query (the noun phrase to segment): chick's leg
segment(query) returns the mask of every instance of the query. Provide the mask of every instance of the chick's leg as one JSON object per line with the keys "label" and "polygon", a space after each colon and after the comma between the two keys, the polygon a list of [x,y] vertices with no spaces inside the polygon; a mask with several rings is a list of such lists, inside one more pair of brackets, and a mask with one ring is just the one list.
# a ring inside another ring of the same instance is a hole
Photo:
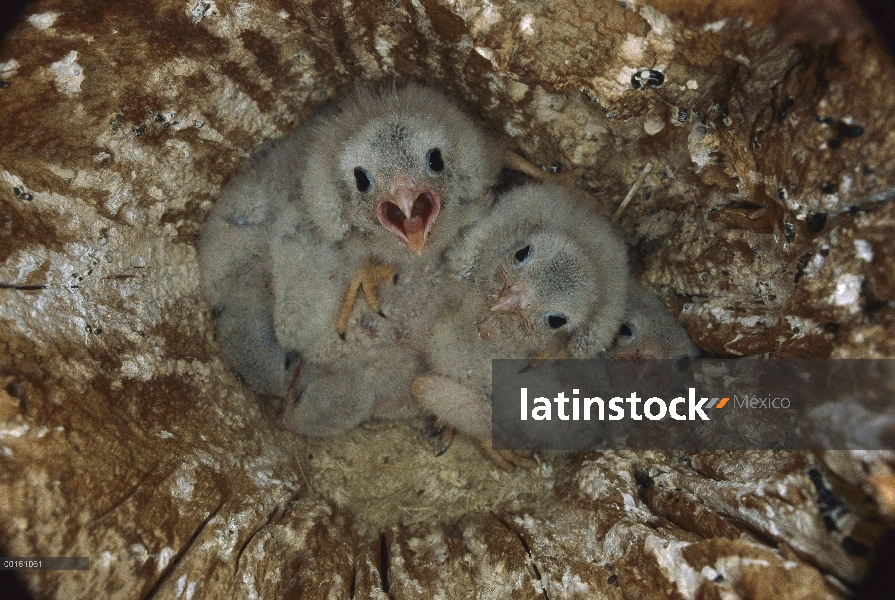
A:
{"label": "chick's leg", "polygon": [[417,378],[411,386],[414,399],[426,410],[435,416],[439,430],[435,430],[440,437],[441,442],[436,455],[440,455],[447,451],[453,440],[456,429],[482,439],[490,436],[490,398],[481,391],[462,384],[450,378],[436,374],[429,374]]}
{"label": "chick's leg", "polygon": [[381,265],[370,263],[358,272],[352,279],[347,290],[336,321],[336,333],[344,339],[349,319],[360,289],[363,289],[365,299],[369,307],[383,316],[380,303],[376,294],[377,279],[387,281],[393,278],[396,274],[395,268],[387,265]]}
{"label": "chick's leg", "polygon": [[[439,422],[449,422],[462,432],[472,435],[478,439],[485,454],[501,469],[511,472],[518,466],[532,469],[538,465],[528,452],[493,450],[491,446],[491,414],[490,397],[482,391],[468,386],[441,375],[429,374],[417,378],[412,385],[412,392],[415,399],[434,414]],[[453,437],[453,428],[450,428],[448,442],[442,444],[445,451]]]}

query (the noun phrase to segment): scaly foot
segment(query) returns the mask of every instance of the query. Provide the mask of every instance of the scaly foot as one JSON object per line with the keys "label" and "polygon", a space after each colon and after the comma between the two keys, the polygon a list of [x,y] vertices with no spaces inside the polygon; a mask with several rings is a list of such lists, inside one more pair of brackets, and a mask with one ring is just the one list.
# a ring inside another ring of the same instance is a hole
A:
{"label": "scaly foot", "polygon": [[336,321],[336,332],[344,340],[348,322],[360,289],[363,289],[365,299],[369,307],[384,317],[376,292],[377,280],[387,281],[393,279],[397,272],[393,266],[370,263],[358,272],[351,280]]}

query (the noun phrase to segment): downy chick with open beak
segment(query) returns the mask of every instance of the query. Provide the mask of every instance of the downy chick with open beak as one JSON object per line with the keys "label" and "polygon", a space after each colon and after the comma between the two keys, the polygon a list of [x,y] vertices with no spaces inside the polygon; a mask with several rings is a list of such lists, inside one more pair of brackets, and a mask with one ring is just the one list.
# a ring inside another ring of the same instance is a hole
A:
{"label": "downy chick with open beak", "polygon": [[413,397],[441,421],[479,439],[487,453],[502,467],[525,463],[525,458],[511,453],[496,453],[490,448],[491,400],[491,358],[595,357],[607,349],[619,327],[624,310],[628,278],[625,244],[591,203],[576,191],[551,185],[528,185],[514,189],[502,196],[491,214],[468,233],[448,255],[453,269],[459,277],[455,299],[436,324],[427,348],[427,360],[432,370],[413,382]]}
{"label": "downy chick with open beak", "polygon": [[[294,154],[293,171],[282,175],[297,180],[297,192],[278,205],[271,235],[271,266],[273,289],[273,321],[280,346],[302,355],[302,369],[290,386],[280,426],[310,435],[335,435],[396,406],[413,406],[409,384],[422,370],[422,341],[430,330],[443,299],[437,291],[444,249],[457,238],[462,229],[479,221],[493,202],[489,191],[499,175],[505,157],[501,139],[486,132],[447,97],[429,88],[411,84],[359,90],[334,104],[285,141]],[[368,302],[353,302],[361,288]]]}
{"label": "downy chick with open beak", "polygon": [[360,88],[308,123],[294,140],[301,194],[294,200],[301,204],[300,216],[318,228],[324,240],[344,244],[361,266],[369,258],[399,268],[423,256],[432,260],[447,246],[460,228],[475,221],[489,202],[484,193],[496,180],[504,163],[504,149],[499,139],[483,130],[450,99],[431,88],[410,84],[400,87],[393,85],[376,89]]}

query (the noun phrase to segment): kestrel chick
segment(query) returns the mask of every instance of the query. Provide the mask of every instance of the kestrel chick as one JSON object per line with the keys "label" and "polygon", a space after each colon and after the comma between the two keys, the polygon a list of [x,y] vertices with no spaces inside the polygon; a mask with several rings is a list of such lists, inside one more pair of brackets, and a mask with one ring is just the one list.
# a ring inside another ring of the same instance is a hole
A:
{"label": "kestrel chick", "polygon": [[[380,407],[410,404],[410,382],[422,372],[422,340],[443,301],[438,284],[443,251],[464,229],[480,221],[492,203],[490,191],[502,168],[505,152],[499,139],[486,132],[450,99],[433,89],[410,84],[357,90],[311,120],[285,142],[293,151],[292,168],[281,175],[297,179],[297,192],[275,207],[270,239],[274,329],[280,346],[301,355],[306,376],[299,373],[293,389],[298,402],[286,410],[280,424],[303,433],[332,435],[380,412]],[[367,307],[354,305],[360,290],[365,294]]]}
{"label": "kestrel chick", "polygon": [[491,358],[594,357],[605,351],[619,327],[625,308],[628,274],[625,246],[608,221],[584,198],[572,190],[550,185],[527,185],[508,192],[491,213],[449,252],[450,261],[463,286],[456,299],[438,321],[428,344],[427,359],[433,369],[413,383],[414,398],[444,422],[480,439],[486,451],[502,466],[501,458],[514,462],[514,456],[495,456],[490,449]]}
{"label": "kestrel chick", "polygon": [[479,219],[491,201],[487,192],[498,178],[506,156],[501,140],[483,129],[452,100],[435,90],[412,83],[402,86],[388,85],[377,88],[361,88],[335,103],[293,134],[287,144],[294,149],[293,165],[281,176],[298,178],[300,192],[289,200],[298,208],[280,216],[282,230],[312,226],[322,241],[341,245],[343,266],[361,274],[351,278],[335,325],[340,335],[345,333],[346,321],[360,286],[374,310],[381,310],[375,291],[369,289],[377,274],[367,272],[384,266],[396,269],[426,261],[433,263],[461,229]]}

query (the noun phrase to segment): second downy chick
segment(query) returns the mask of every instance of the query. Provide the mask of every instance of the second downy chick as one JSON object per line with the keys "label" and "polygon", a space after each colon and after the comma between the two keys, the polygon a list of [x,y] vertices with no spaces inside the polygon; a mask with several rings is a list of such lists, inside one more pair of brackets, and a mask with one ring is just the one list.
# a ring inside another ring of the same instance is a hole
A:
{"label": "second downy chick", "polygon": [[605,351],[612,342],[624,314],[628,280],[626,249],[610,224],[585,197],[574,190],[546,184],[520,186],[501,197],[494,211],[449,252],[449,260],[458,279],[455,299],[436,324],[425,354],[432,370],[413,382],[413,397],[443,422],[480,440],[486,452],[503,468],[510,468],[519,456],[495,453],[490,447],[491,425],[491,360],[497,358],[595,357]]}

